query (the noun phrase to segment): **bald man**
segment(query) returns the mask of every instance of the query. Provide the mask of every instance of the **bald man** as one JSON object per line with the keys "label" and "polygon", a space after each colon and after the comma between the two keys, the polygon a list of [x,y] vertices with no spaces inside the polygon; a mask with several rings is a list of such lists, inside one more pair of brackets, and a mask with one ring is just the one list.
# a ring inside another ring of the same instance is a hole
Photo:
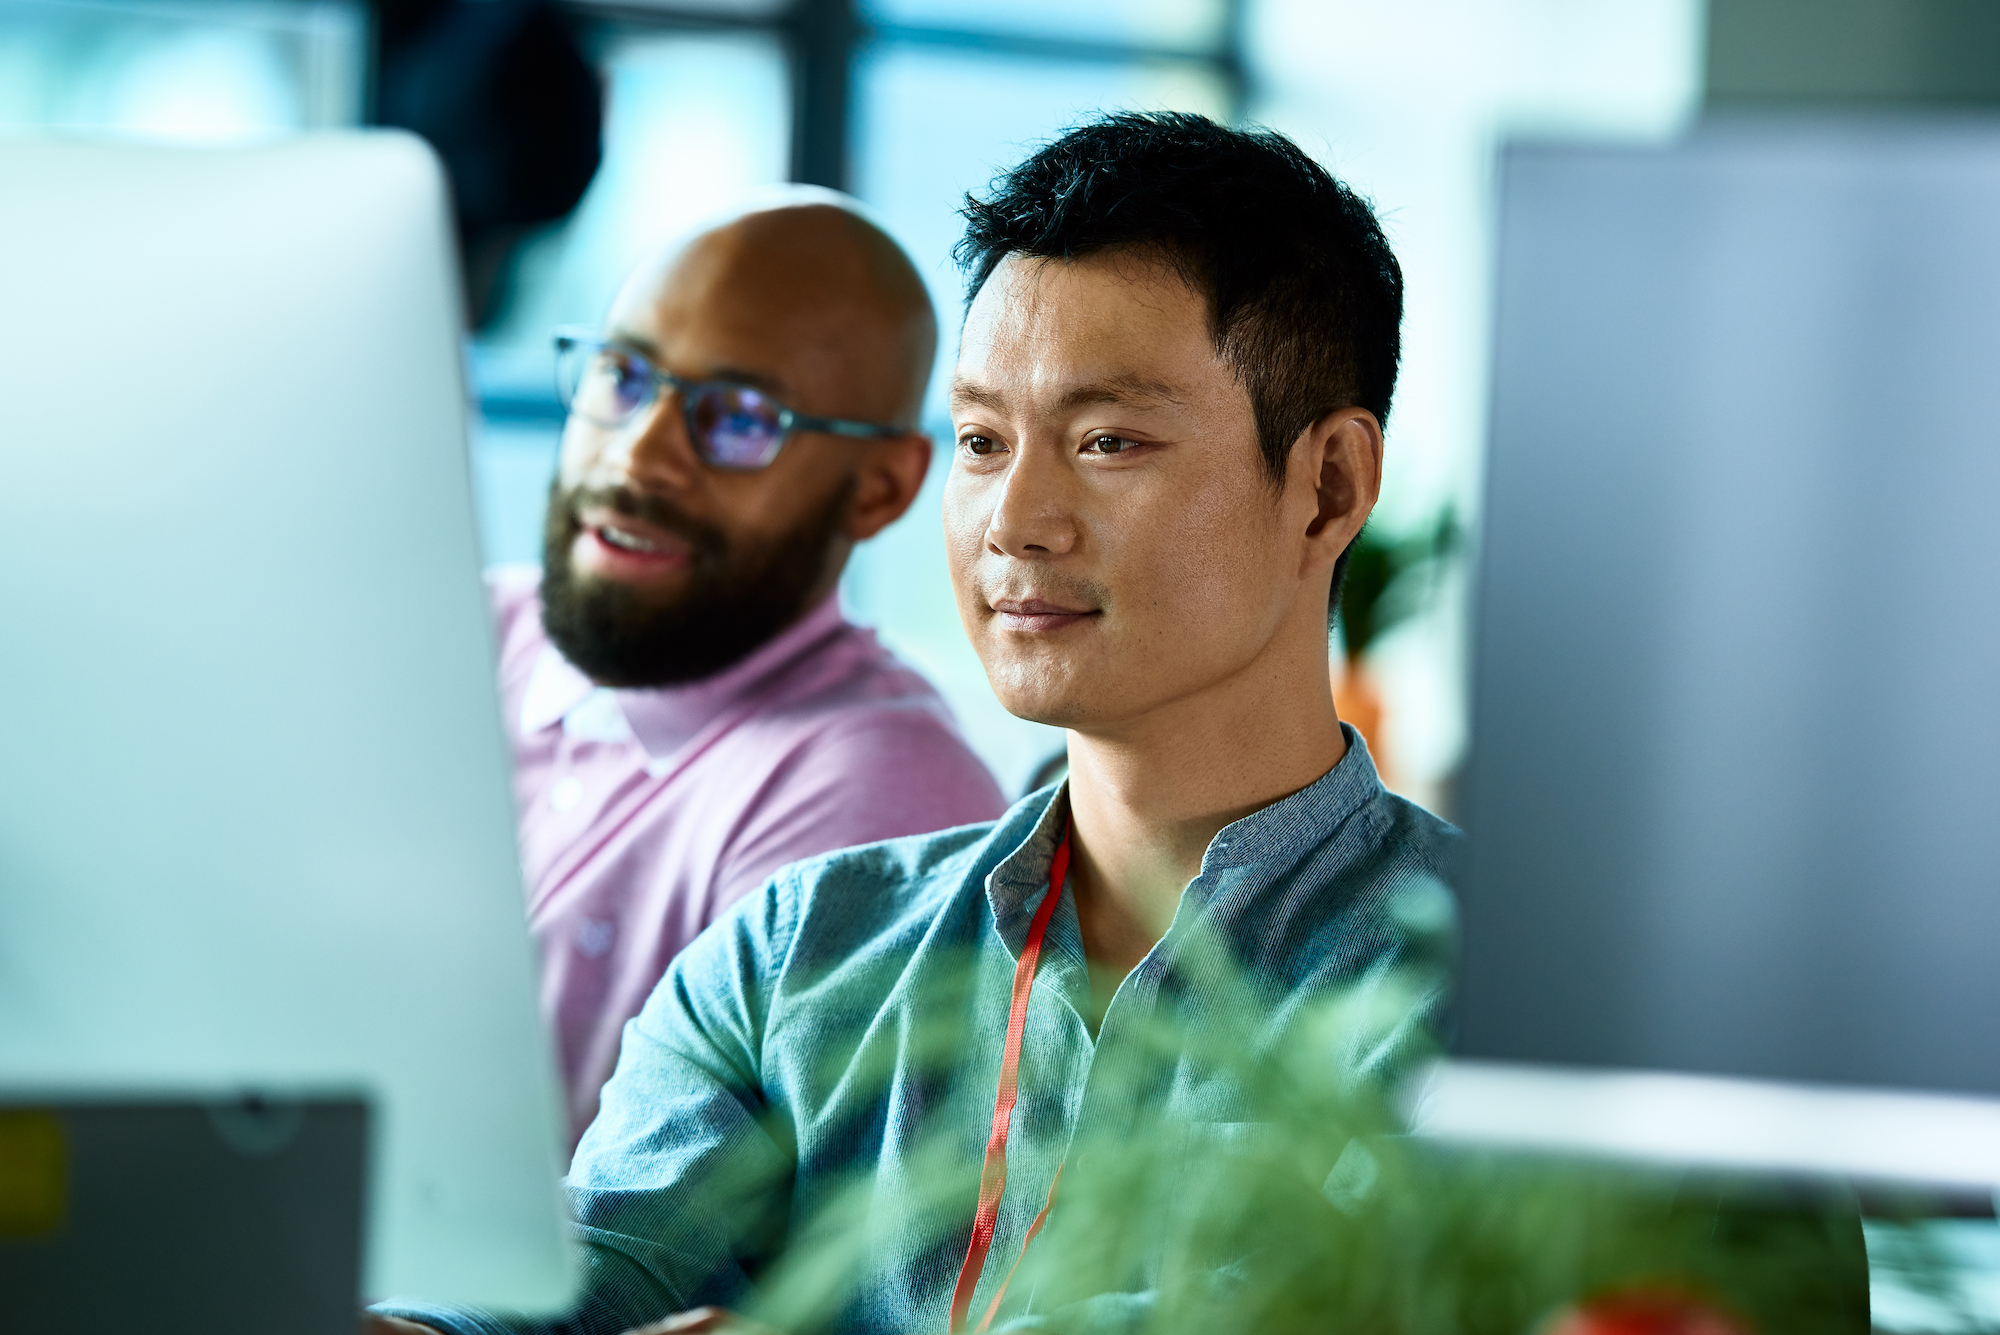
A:
{"label": "bald man", "polygon": [[542,956],[542,1002],[557,1037],[573,1142],[593,1118],[626,1021],[640,1009],[674,955],[724,910],[786,863],[842,847],[993,819],[1006,804],[931,686],[841,616],[835,587],[851,549],[902,515],[922,486],[932,447],[917,425],[938,334],[927,293],[908,259],[884,233],[836,203],[812,201],[748,212],[629,279],[600,333],[559,336],[559,368],[569,415],[546,525],[543,567],[497,571],[493,578],[531,924]]}

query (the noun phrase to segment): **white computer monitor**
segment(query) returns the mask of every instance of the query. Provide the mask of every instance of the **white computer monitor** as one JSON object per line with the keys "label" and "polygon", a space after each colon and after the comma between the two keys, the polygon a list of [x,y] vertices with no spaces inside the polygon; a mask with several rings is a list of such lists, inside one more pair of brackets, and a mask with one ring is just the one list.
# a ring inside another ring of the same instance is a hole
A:
{"label": "white computer monitor", "polygon": [[535,1310],[564,1302],[575,1272],[559,1204],[562,1132],[549,1045],[539,1019],[466,468],[460,313],[442,177],[430,152],[407,135],[356,132],[249,149],[197,150],[0,140],[0,848],[0,1092],[9,1096],[366,1089],[375,1110],[365,1290]]}
{"label": "white computer monitor", "polygon": [[1981,1187],[2000,1184],[2000,472],[2000,119],[1777,117],[1712,124],[1672,147],[1518,147],[1503,160],[1494,404],[1478,609],[1473,747],[1462,793],[1468,844],[1455,1065],[1429,1107],[1437,1133],[1680,1160]]}

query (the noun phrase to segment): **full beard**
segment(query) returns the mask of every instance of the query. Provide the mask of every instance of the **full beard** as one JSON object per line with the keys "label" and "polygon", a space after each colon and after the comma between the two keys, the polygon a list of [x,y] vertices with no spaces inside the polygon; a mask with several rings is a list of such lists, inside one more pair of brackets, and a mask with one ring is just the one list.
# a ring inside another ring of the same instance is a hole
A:
{"label": "full beard", "polygon": [[[775,542],[755,544],[734,541],[720,528],[696,521],[665,500],[623,488],[563,490],[559,481],[552,487],[545,528],[541,593],[543,626],[548,637],[571,663],[598,685],[621,688],[663,687],[703,680],[739,662],[800,618],[824,582],[852,488],[851,480],[793,532]],[[577,575],[570,556],[583,527],[578,516],[588,506],[601,506],[674,532],[691,544],[688,586],[679,597],[665,603],[619,581]]]}

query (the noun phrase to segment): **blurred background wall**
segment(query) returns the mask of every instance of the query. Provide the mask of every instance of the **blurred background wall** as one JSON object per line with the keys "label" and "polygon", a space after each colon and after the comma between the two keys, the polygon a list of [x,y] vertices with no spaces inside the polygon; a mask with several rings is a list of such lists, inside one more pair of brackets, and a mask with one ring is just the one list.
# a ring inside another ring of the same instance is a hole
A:
{"label": "blurred background wall", "polygon": [[[1823,95],[1792,55],[1799,32],[1832,41],[1795,0],[1695,0],[562,0],[288,0],[0,0],[0,129],[104,132],[191,143],[231,143],[369,121],[406,125],[432,138],[452,169],[466,254],[471,367],[480,409],[471,465],[489,561],[534,560],[559,428],[547,342],[556,323],[596,323],[623,272],[642,255],[764,186],[802,180],[852,190],[901,238],[928,277],[946,328],[940,368],[950,366],[963,293],[949,256],[962,195],[1077,118],[1111,108],[1179,108],[1282,129],[1377,203],[1409,282],[1405,368],[1390,429],[1388,486],[1372,532],[1383,541],[1432,531],[1442,515],[1476,530],[1484,417],[1493,146],[1513,134],[1653,139],[1676,134],[1700,112],[1705,78],[1735,98]],[[1061,744],[1060,735],[1001,711],[960,632],[946,579],[939,514],[943,456],[913,513],[859,551],[843,587],[848,607],[945,690],[974,744],[1012,792]],[[1362,660],[1384,704],[1372,738],[1406,792],[1446,809],[1465,736],[1465,542],[1409,579]],[[1878,34],[1852,57],[1877,82],[1921,83],[1933,67],[1982,89],[2000,65],[1971,66],[1934,35],[1885,42]],[[1900,32],[1880,0],[1828,0]],[[930,427],[951,436],[935,386]]]}

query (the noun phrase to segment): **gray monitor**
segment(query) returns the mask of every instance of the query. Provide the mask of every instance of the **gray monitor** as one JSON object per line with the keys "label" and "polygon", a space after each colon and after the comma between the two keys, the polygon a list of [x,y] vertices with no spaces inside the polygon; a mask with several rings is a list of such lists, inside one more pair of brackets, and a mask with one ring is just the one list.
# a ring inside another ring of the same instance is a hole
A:
{"label": "gray monitor", "polygon": [[189,1335],[279,1329],[287,1335],[355,1335],[367,1117],[359,1100],[296,1099],[275,1103],[237,1101],[212,1104],[110,1100],[20,1108],[0,1107],[0,1314],[9,1330],[44,1335],[94,1335],[137,1328],[149,1335]]}
{"label": "gray monitor", "polygon": [[1792,119],[1713,124],[1672,148],[1515,147],[1503,158],[1491,450],[1479,581],[1473,735],[1462,809],[1469,834],[1454,1063],[1430,1107],[1439,1132],[1681,1158],[1986,1185],[2000,1183],[2000,121]]}
{"label": "gray monitor", "polygon": [[574,1274],[559,1201],[562,1130],[549,1046],[539,1018],[467,478],[459,313],[442,178],[431,155],[408,136],[354,133],[223,152],[0,140],[0,860],[0,1101],[210,1098],[233,1090],[366,1092],[375,1116],[364,1287],[370,1295],[405,1294],[530,1309],[564,1302]]}

